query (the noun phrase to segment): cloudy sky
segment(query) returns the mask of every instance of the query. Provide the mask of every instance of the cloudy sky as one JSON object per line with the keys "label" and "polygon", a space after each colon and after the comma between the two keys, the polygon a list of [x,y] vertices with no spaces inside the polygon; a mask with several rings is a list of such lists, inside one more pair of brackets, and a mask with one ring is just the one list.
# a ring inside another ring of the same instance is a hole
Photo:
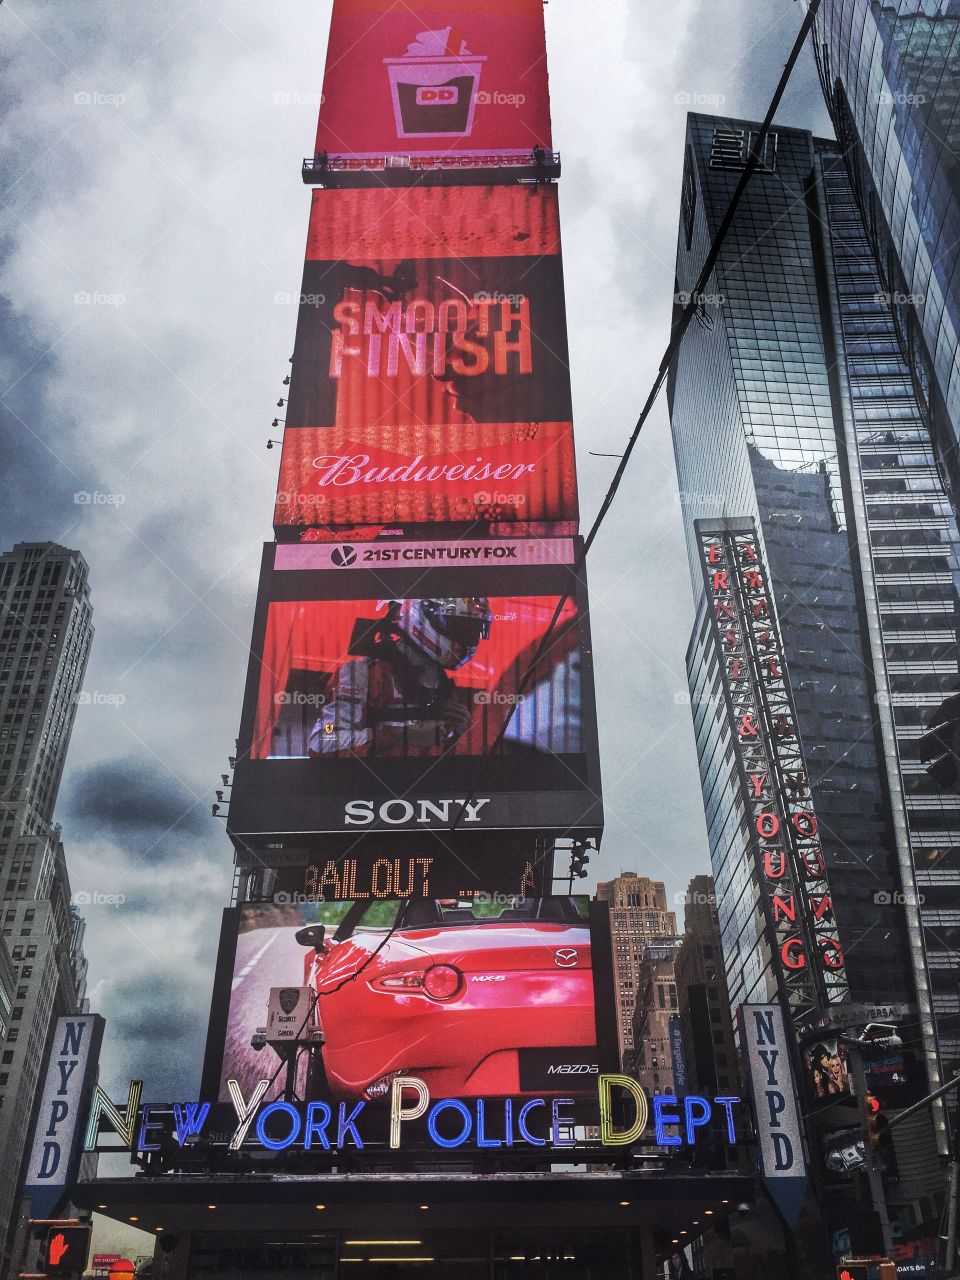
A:
{"label": "cloudy sky", "polygon": [[[146,1097],[188,1096],[197,1086],[220,915],[232,882],[231,848],[209,807],[237,732],[261,545],[269,537],[278,453],[264,448],[293,345],[295,308],[276,297],[298,293],[309,196],[299,177],[300,158],[312,150],[331,0],[168,0],[164,5],[102,0],[7,0],[0,10],[6,93],[0,356],[0,544],[49,539],[80,549],[90,564],[96,636],[85,689],[106,696],[80,708],[58,807],[74,891],[118,900],[86,908],[91,1004],[109,1019],[102,1078],[117,1093],[132,1073],[146,1077]],[[546,8],[554,130],[565,168],[560,191],[582,513],[592,520],[615,463],[586,453],[621,450],[668,339],[685,115],[688,106],[731,116],[761,116],[803,15],[794,0],[601,0],[595,5],[552,0]],[[683,666],[692,608],[665,405],[652,418],[589,566],[608,830],[595,878],[631,868],[665,880],[671,895],[709,866]],[[806,54],[780,114],[782,121],[829,133],[811,58]]]}

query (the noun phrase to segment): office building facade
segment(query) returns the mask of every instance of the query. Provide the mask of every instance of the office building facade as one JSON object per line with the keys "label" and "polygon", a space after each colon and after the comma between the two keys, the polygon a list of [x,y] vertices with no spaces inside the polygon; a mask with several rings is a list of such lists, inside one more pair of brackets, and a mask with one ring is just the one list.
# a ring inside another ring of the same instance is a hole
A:
{"label": "office building facade", "polygon": [[85,1009],[86,963],[83,951],[83,922],[73,905],[60,829],[51,821],[93,635],[87,566],[80,554],[52,543],[20,544],[0,558],[0,926],[4,968],[10,967],[9,1009],[3,1011],[4,1034],[0,1055],[0,1240],[3,1244],[2,1268],[5,1273],[18,1213],[18,1189],[30,1122],[56,1017]]}
{"label": "office building facade", "polygon": [[685,1093],[686,1089],[677,1082],[683,1080],[683,1060],[682,1045],[679,1039],[679,1009],[676,968],[681,939],[673,935],[649,939],[644,948],[638,974],[637,1000],[633,1016],[633,1074],[648,1095]]}
{"label": "office building facade", "polygon": [[[763,563],[773,636],[779,629],[786,695],[796,722],[799,777],[809,804],[827,891],[806,905],[811,919],[832,921],[843,966],[846,1004],[900,1010],[931,1085],[958,1053],[952,995],[957,983],[946,900],[955,881],[956,797],[939,793],[915,759],[922,718],[957,684],[955,552],[957,530],[933,461],[931,437],[899,345],[895,320],[836,144],[817,141],[808,132],[778,127],[768,138],[761,164],[748,189],[670,380],[671,417],[697,614],[688,654],[688,668],[729,995],[732,1005],[778,999],[790,955],[776,944],[749,846],[764,817],[752,812],[727,658],[704,568],[705,535],[747,540]],[[691,288],[748,154],[757,124],[689,117],[677,270],[678,297]]]}
{"label": "office building facade", "polygon": [[724,976],[721,938],[714,881],[710,875],[699,875],[691,879],[686,893],[682,944],[676,958],[675,967],[679,1007],[680,1038],[684,1056],[686,1089],[693,1093],[721,1092],[736,1093],[741,1089],[729,997]]}
{"label": "office building facade", "polygon": [[676,935],[676,913],[668,909],[665,885],[631,871],[624,873],[610,881],[598,883],[597,900],[608,904],[609,912],[618,1041],[621,1064],[631,1075],[636,1069],[634,1016],[642,990],[641,971],[646,947],[650,941]]}
{"label": "office building facade", "polygon": [[960,484],[960,214],[960,6],[952,0],[823,0],[815,22],[812,42],[827,103],[891,309],[918,402],[956,511]]}

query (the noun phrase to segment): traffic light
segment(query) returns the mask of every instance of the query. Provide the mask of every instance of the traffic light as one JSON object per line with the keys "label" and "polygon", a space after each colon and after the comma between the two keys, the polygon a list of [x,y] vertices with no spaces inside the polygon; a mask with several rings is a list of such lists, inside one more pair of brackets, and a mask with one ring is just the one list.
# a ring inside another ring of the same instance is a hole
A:
{"label": "traffic light", "polygon": [[589,851],[584,841],[580,840],[574,840],[572,845],[570,861],[570,879],[587,877],[586,865],[589,859]]}
{"label": "traffic light", "polygon": [[86,1268],[91,1240],[92,1229],[90,1225],[73,1225],[60,1227],[52,1227],[48,1233],[44,1269],[48,1275],[58,1276],[69,1275],[81,1275]]}
{"label": "traffic light", "polygon": [[896,1268],[894,1262],[881,1256],[876,1256],[871,1258],[851,1259],[846,1260],[837,1267],[837,1280],[896,1280]]}
{"label": "traffic light", "polygon": [[918,756],[921,761],[930,761],[926,768],[927,775],[943,790],[960,792],[960,693],[955,693],[946,698],[928,720],[927,731],[918,741]]}
{"label": "traffic light", "polygon": [[883,1135],[880,1114],[882,1107],[880,1100],[872,1093],[868,1092],[863,1095],[862,1102],[866,1143],[873,1152],[877,1152],[881,1145]]}

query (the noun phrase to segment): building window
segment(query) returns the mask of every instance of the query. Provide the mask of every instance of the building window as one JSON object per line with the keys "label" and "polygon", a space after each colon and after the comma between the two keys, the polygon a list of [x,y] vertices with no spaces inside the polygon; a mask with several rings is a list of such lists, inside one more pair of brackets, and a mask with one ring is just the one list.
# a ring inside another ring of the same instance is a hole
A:
{"label": "building window", "polygon": [[682,213],[686,247],[689,252],[692,242],[697,193],[697,189],[692,146],[686,145],[686,162],[682,190]]}

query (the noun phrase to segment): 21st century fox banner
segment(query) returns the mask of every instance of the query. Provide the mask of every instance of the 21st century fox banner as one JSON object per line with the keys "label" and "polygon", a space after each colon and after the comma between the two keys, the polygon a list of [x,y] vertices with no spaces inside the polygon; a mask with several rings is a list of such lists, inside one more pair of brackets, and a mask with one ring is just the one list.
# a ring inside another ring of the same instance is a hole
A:
{"label": "21st century fox banner", "polygon": [[577,495],[556,188],[484,187],[314,191],[275,518],[278,538],[300,533],[316,539],[332,528],[359,530],[351,536],[374,536],[381,528],[452,525],[482,533],[562,535],[577,531]]}
{"label": "21st century fox banner", "polygon": [[487,167],[508,164],[539,146],[549,150],[551,140],[542,0],[419,0],[415,7],[401,0],[336,0],[333,10],[316,149],[338,167],[384,167],[388,157],[406,156],[414,167],[441,167],[472,162]]}

